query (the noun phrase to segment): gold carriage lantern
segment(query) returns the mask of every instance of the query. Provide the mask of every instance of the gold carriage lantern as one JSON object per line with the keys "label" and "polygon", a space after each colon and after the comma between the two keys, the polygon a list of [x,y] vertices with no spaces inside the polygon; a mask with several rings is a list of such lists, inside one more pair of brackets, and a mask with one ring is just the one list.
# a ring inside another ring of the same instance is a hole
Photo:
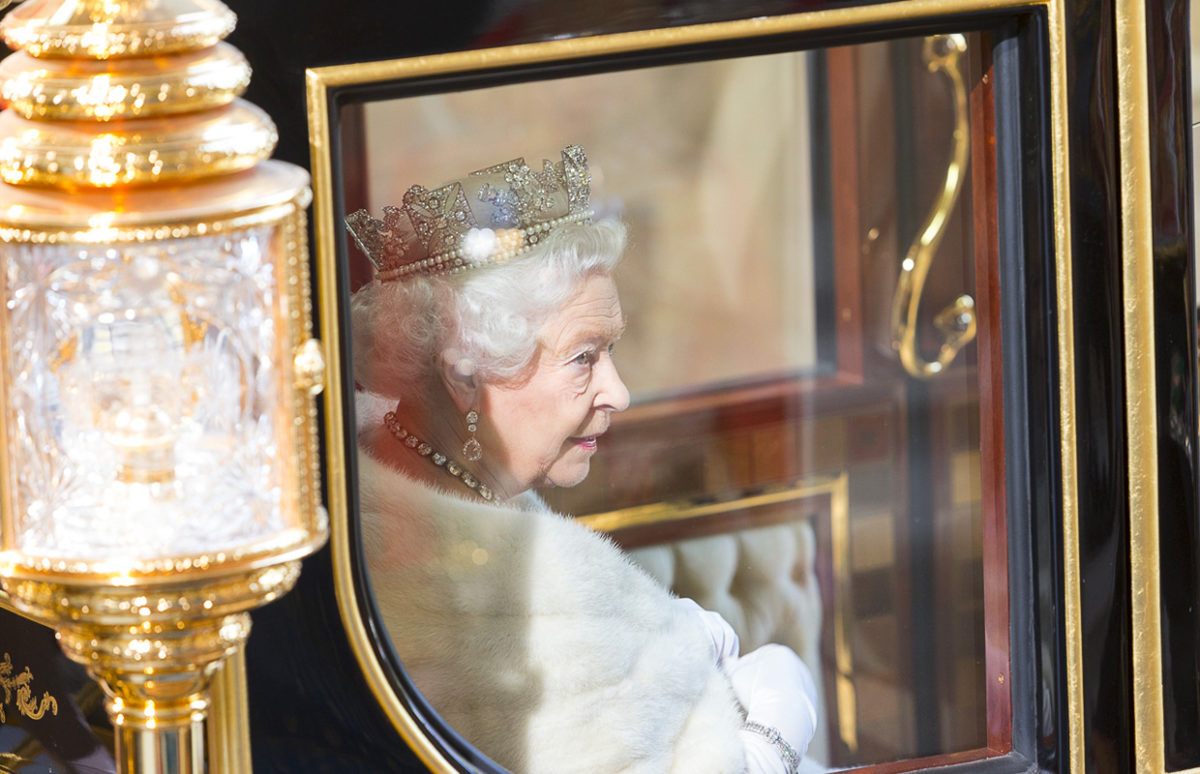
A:
{"label": "gold carriage lantern", "polygon": [[0,575],[12,606],[56,628],[66,654],[86,665],[106,690],[120,770],[203,770],[202,722],[209,704],[207,678],[249,636],[249,610],[289,590],[299,573],[299,559],[324,542],[328,522],[319,502],[314,395],[322,384],[323,366],[310,324],[304,212],[310,196],[306,171],[268,159],[278,135],[265,113],[239,98],[249,81],[249,65],[223,38],[233,29],[235,16],[217,0],[28,0],[0,21],[0,35],[15,52],[0,64],[0,212],[0,493],[4,510]]}

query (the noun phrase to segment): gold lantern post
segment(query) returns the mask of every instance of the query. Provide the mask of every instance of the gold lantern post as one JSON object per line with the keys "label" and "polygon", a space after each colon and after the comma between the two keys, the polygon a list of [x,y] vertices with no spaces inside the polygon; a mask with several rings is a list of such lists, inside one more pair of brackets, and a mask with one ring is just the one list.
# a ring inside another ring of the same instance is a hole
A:
{"label": "gold lantern post", "polygon": [[0,21],[0,35],[14,52],[0,65],[0,207],[0,578],[12,606],[53,627],[67,656],[84,664],[105,689],[120,772],[203,772],[209,677],[249,636],[249,610],[287,592],[298,578],[299,560],[325,541],[328,521],[319,501],[314,396],[322,385],[323,363],[311,332],[304,214],[310,195],[304,170],[268,160],[278,136],[265,113],[240,99],[251,73],[243,56],[223,41],[235,24],[233,12],[215,0],[27,0]]}

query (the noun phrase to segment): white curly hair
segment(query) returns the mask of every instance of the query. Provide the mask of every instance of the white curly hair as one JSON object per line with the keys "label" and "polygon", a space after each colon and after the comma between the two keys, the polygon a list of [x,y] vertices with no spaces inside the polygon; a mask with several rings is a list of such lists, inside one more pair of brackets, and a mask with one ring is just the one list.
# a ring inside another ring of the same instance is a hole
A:
{"label": "white curly hair", "polygon": [[352,342],[355,380],[364,390],[392,400],[421,395],[434,386],[442,353],[453,350],[473,364],[476,374],[485,380],[505,381],[517,378],[532,363],[539,346],[538,334],[548,318],[577,294],[583,281],[594,274],[611,275],[625,247],[625,227],[617,220],[604,220],[594,223],[563,225],[550,232],[539,244],[505,264],[494,264],[460,273],[431,276],[419,275],[399,280],[370,282],[354,293],[351,300]]}

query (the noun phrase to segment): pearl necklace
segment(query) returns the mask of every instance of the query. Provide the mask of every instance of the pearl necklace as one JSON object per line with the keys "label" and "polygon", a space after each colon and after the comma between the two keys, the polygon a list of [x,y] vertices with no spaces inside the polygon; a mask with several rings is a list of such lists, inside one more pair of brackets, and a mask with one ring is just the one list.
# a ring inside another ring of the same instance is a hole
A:
{"label": "pearl necklace", "polygon": [[384,423],[391,434],[405,446],[420,456],[428,459],[437,467],[444,471],[486,501],[491,502],[494,498],[493,492],[467,471],[461,464],[434,450],[430,444],[419,439],[400,425],[394,412],[388,412],[384,418]]}

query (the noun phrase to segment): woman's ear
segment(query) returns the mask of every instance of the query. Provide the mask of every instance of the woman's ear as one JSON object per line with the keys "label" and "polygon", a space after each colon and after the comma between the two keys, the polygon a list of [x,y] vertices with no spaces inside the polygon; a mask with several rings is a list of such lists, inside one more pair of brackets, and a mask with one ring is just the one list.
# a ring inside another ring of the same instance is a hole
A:
{"label": "woman's ear", "polygon": [[476,373],[475,363],[456,349],[448,348],[441,353],[439,372],[447,391],[459,412],[463,413],[477,406],[479,387],[479,379]]}

